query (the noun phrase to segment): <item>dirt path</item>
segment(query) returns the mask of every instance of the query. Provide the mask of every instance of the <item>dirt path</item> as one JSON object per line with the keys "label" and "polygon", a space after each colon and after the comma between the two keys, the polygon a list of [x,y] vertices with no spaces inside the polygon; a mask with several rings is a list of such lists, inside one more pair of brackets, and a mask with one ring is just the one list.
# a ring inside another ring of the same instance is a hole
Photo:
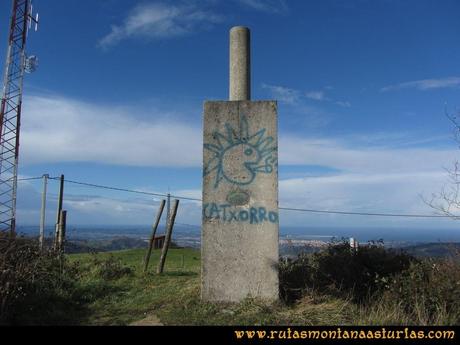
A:
{"label": "dirt path", "polygon": [[160,320],[156,315],[152,314],[150,315],[149,315],[143,319],[136,321],[130,324],[130,326],[163,326],[163,325]]}

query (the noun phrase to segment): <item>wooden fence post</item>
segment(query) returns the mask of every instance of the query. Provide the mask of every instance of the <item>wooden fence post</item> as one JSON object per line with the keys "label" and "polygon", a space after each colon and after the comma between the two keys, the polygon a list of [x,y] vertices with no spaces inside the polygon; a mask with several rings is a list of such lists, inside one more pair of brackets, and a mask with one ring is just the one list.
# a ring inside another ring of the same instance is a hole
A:
{"label": "wooden fence post", "polygon": [[144,272],[148,271],[147,270],[151,254],[154,243],[155,236],[159,222],[160,222],[161,217],[165,204],[165,200],[162,200],[159,209],[157,213],[156,219],[152,226],[152,232],[151,237],[149,242],[149,246],[148,250],[144,259]]}
{"label": "wooden fence post", "polygon": [[58,196],[57,211],[55,229],[55,248],[59,247],[58,246],[58,241],[60,218],[63,204],[64,184],[64,175],[60,175],[60,183]]}
{"label": "wooden fence post", "polygon": [[172,232],[177,211],[179,203],[179,199],[175,199],[174,201],[173,208],[172,212],[168,221],[168,225],[164,244],[163,246],[161,255],[159,263],[157,269],[157,273],[159,274],[163,273],[166,257],[170,243],[171,239]]}
{"label": "wooden fence post", "polygon": [[48,179],[49,175],[44,173],[43,178],[43,187],[41,205],[40,229],[39,241],[39,245],[41,251],[44,247],[45,236],[44,231],[45,233],[45,220],[46,206],[47,186]]}
{"label": "wooden fence post", "polygon": [[60,253],[64,253],[65,251],[65,246],[66,226],[66,221],[67,211],[65,210],[61,210],[58,237],[58,249]]}

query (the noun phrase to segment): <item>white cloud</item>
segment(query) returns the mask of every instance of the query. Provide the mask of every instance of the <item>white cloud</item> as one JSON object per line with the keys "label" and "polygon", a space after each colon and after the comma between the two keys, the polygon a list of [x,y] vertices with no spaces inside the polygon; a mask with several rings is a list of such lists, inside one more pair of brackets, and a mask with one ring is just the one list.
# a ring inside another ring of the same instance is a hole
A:
{"label": "white cloud", "polygon": [[[331,98],[327,96],[325,91],[319,90],[308,91],[303,93],[301,91],[283,86],[277,85],[271,85],[263,83],[261,88],[266,89],[270,92],[271,96],[280,101],[290,105],[294,105],[299,106],[307,100],[331,102],[342,107],[351,107],[351,103],[347,101],[336,101]],[[333,88],[329,86],[324,89],[330,90]]]}
{"label": "white cloud", "polygon": [[[180,189],[182,190],[177,190],[171,193],[172,196],[176,195],[188,198],[197,199],[201,199],[202,197],[202,190],[200,189]],[[201,202],[191,200],[193,201],[190,202],[196,203],[200,203]]]}
{"label": "white cloud", "polygon": [[369,146],[365,147],[354,147],[342,142],[328,139],[307,139],[293,136],[281,135],[279,146],[279,158],[280,164],[289,165],[301,165],[303,164],[325,166],[349,172],[362,173],[390,173],[439,171],[442,167],[450,164],[458,154],[458,150],[454,149],[448,150],[425,148],[382,148]]}
{"label": "white cloud", "polygon": [[306,97],[309,99],[320,101],[327,100],[323,91],[311,91],[305,93],[305,97]]}
{"label": "white cloud", "polygon": [[[443,166],[450,166],[459,153],[457,149],[434,149],[427,147],[404,148],[352,145],[341,140],[319,139],[310,139],[288,136],[281,136],[279,146],[280,165],[315,165],[334,168],[339,172],[284,179],[279,182],[280,194],[280,206],[328,210],[359,211],[386,213],[433,214],[434,210],[426,205],[421,196],[429,199],[432,193],[438,192],[447,181],[447,176]],[[335,215],[313,214],[309,213],[301,214],[290,212],[286,215],[285,222],[293,225],[308,221],[308,225],[321,226],[352,226],[366,222],[367,226],[400,226],[406,224],[412,226],[452,226],[449,220],[432,219],[372,218],[347,217]]]}
{"label": "white cloud", "polygon": [[[142,196],[130,197],[121,192],[111,196],[82,196],[74,194],[68,195],[65,199],[65,206],[75,215],[81,215],[85,219],[91,218],[90,224],[93,222],[104,224],[105,219],[111,219],[111,222],[119,224],[147,224],[151,223],[157,213],[160,201],[167,197],[160,197]],[[176,222],[193,223],[197,223],[201,215],[201,202],[197,201],[182,199],[179,205],[179,211],[176,217]],[[171,192],[171,205],[176,195],[181,197],[201,199],[201,190],[183,189],[178,190],[172,189]],[[150,188],[135,188],[140,191],[164,194],[165,190],[153,190]],[[166,216],[166,208],[161,216],[163,220]]]}
{"label": "white cloud", "polygon": [[[307,138],[280,132],[279,147],[279,161],[281,166],[294,165],[312,165],[330,168],[336,172],[307,178],[308,168],[302,177],[280,180],[280,202],[282,206],[356,211],[360,210],[385,212],[430,213],[430,209],[421,201],[419,194],[424,192],[428,196],[438,191],[446,181],[446,175],[442,167],[450,165],[458,155],[458,149],[435,149],[422,142],[410,147],[404,146],[404,135],[394,135],[397,140],[397,146],[390,146],[380,132],[374,140],[369,134],[358,140],[352,137],[331,138]],[[21,164],[30,164],[78,161],[137,166],[200,167],[202,160],[202,133],[201,122],[196,126],[184,125],[175,114],[166,121],[164,112],[152,110],[144,117],[152,120],[141,120],[133,114],[146,109],[112,107],[77,101],[62,97],[33,96],[25,99],[21,135]],[[101,196],[91,196],[84,198],[67,198],[67,206],[74,216],[81,215],[96,222],[96,215],[89,217],[89,213],[99,211],[105,218],[112,214],[116,222],[126,221],[126,214],[134,215],[133,220],[151,220],[152,215],[151,204],[124,197],[113,199]],[[198,223],[200,219],[199,202],[184,202],[181,207],[181,223]],[[171,194],[201,199],[201,190],[171,190]],[[38,213],[28,207],[21,207],[24,216],[36,221]],[[302,217],[310,217],[310,214],[290,215],[284,222],[292,225]],[[39,191],[33,202],[38,211],[39,205]],[[414,143],[414,137],[405,133],[407,142]],[[324,216],[318,216],[318,224],[324,221]],[[34,193],[28,192],[20,194],[29,197]],[[339,223],[341,218],[335,218]]]}
{"label": "white cloud", "polygon": [[[424,203],[421,195],[430,196],[432,191],[439,191],[445,181],[445,175],[442,171],[434,172],[425,172],[421,171],[409,173],[346,173],[330,176],[322,176],[281,180],[279,184],[280,194],[280,206],[287,207],[358,212],[396,213],[435,215],[434,210]],[[449,219],[436,218],[432,219],[347,216],[330,214],[303,213],[282,211],[281,219],[287,224],[294,225],[301,223],[310,226],[335,226],[344,227],[357,225],[371,227],[411,226],[424,227],[454,227],[456,223]]]}
{"label": "white cloud", "polygon": [[460,77],[445,77],[447,78],[433,79],[428,79],[413,81],[406,82],[398,84],[387,86],[381,89],[382,92],[390,91],[402,89],[408,89],[427,90],[445,88],[451,88],[460,86]]}
{"label": "white cloud", "polygon": [[351,107],[351,103],[348,101],[336,101],[335,103],[340,106],[343,107],[347,108]]}
{"label": "white cloud", "polygon": [[[45,97],[28,97],[25,103],[24,114],[21,131],[21,164],[27,164],[78,161],[139,166],[197,166],[201,163],[202,137],[200,124],[194,127],[177,120],[165,119],[165,113],[152,109],[121,108],[91,104],[60,97]],[[152,120],[140,119],[132,115],[140,112],[144,113],[144,117]]]}
{"label": "white cloud", "polygon": [[[98,195],[99,189],[91,189],[92,194],[83,194],[79,188],[71,184],[65,186],[64,209],[68,210],[68,225],[103,225],[111,224],[126,225],[151,224],[157,213],[161,199],[166,199],[160,196],[156,197],[147,195],[135,195],[119,191],[112,191],[103,195]],[[29,225],[38,226],[40,218],[42,180],[28,180],[18,182],[18,219],[21,225]],[[198,223],[201,215],[201,203],[197,201],[181,200],[176,218],[176,223]],[[57,182],[49,179],[46,213],[46,225],[54,225],[57,203]],[[172,198],[177,195],[193,198],[201,198],[201,190],[183,189],[176,190],[171,191]],[[148,187],[133,188],[139,191],[164,194],[166,190],[159,190]],[[165,222],[166,213],[164,210],[161,225]]]}
{"label": "white cloud", "polygon": [[292,126],[307,126],[310,128],[317,128],[324,127],[330,120],[330,114],[314,105],[307,104],[305,95],[298,90],[278,85],[271,85],[263,83],[260,85],[264,89],[268,90],[270,97],[289,106],[290,108],[288,114],[289,118],[287,119]]}
{"label": "white cloud", "polygon": [[270,85],[263,83],[261,88],[267,89],[275,99],[288,104],[293,105],[298,103],[300,96],[300,92],[296,90],[281,86],[274,85]]}
{"label": "white cloud", "polygon": [[287,13],[289,10],[285,0],[238,0],[241,4],[255,10],[263,12],[274,13],[278,14],[283,13]]}
{"label": "white cloud", "polygon": [[145,3],[135,7],[124,20],[121,25],[113,25],[109,34],[102,38],[99,42],[100,48],[107,48],[115,45],[123,40],[138,37],[153,39],[169,38],[193,33],[208,28],[214,24],[222,21],[222,17],[212,12],[199,9],[194,6],[188,5],[173,5],[158,3]]}
{"label": "white cloud", "polygon": [[[32,96],[26,99],[21,131],[21,164],[28,164],[76,161],[138,166],[200,167],[202,160],[202,132],[201,123],[192,126],[179,120],[180,116],[153,109],[125,108],[92,104],[61,97]],[[377,145],[372,143],[372,136],[365,135],[365,145],[357,143],[355,137],[331,138],[308,138],[280,133],[280,164],[289,165],[320,165],[351,172],[405,172],[432,171],[450,164],[458,154],[457,149],[433,149],[428,147],[402,148],[404,140],[414,144],[414,139],[406,134],[396,136],[398,147],[392,147],[389,140],[383,147],[382,133],[377,133]],[[140,112],[144,113],[142,119],[132,115]]]}
{"label": "white cloud", "polygon": [[[367,173],[346,172],[333,175],[284,179],[279,182],[280,198],[280,207],[307,208],[325,210],[358,211],[432,214],[433,212],[418,196],[422,193],[429,195],[431,191],[439,190],[445,180],[445,174],[439,171],[422,172],[392,173],[383,172]],[[132,197],[120,192],[111,196],[79,195],[76,189],[68,189],[65,199],[65,208],[69,213],[69,224],[150,224],[158,209],[159,199],[146,196]],[[412,219],[347,216],[281,211],[281,225],[328,226],[352,226],[365,224],[369,227],[385,226],[386,227],[407,225],[422,227],[447,226],[455,226],[456,222],[439,219]],[[18,218],[22,224],[38,225],[40,204],[40,189],[35,190],[30,182],[22,182],[19,187]],[[176,223],[199,224],[201,219],[201,206],[199,202],[181,200]],[[47,212],[47,224],[52,224],[55,218],[56,200],[49,194]],[[171,194],[197,198],[201,198],[201,190],[171,190]],[[150,188],[135,188],[146,191]],[[155,192],[165,193],[163,191],[151,190]],[[35,186],[40,187],[38,181]]]}

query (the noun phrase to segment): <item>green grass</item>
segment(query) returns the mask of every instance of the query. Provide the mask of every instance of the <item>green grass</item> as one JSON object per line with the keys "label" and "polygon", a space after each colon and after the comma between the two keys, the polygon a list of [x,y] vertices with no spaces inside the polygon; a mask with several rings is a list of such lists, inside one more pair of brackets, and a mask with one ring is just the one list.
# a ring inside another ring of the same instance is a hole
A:
{"label": "green grass", "polygon": [[[92,259],[95,254],[100,259],[105,259],[113,256],[120,259],[124,264],[133,268],[138,273],[142,272],[143,268],[143,262],[146,251],[146,249],[134,249],[130,250],[123,250],[111,252],[105,252],[94,254],[89,254],[85,253],[81,254],[72,254],[68,256],[70,262],[79,262],[83,265],[92,263]],[[185,248],[185,249],[168,249],[167,259],[165,263],[165,272],[191,272],[200,273],[200,252],[197,250]],[[150,273],[155,271],[159,260],[160,252],[159,250],[153,250],[151,256],[148,268]]]}
{"label": "green grass", "polygon": [[[108,253],[92,254],[76,254],[68,256],[71,263],[79,263],[83,273],[80,279],[80,293],[90,302],[87,306],[88,316],[80,322],[85,324],[104,325],[124,325],[144,318],[148,315],[162,309],[191,285],[198,286],[199,282],[200,262],[200,252],[189,249],[169,249],[164,272],[160,275],[155,274],[159,258],[159,251],[153,251],[147,273],[143,273],[143,260],[145,253],[145,249],[135,249]],[[102,261],[111,257],[121,261],[124,266],[130,267],[133,273],[114,279],[109,280],[101,278],[97,273],[97,265],[94,264],[94,260]]]}
{"label": "green grass", "polygon": [[[214,303],[202,302],[200,298],[200,252],[192,249],[169,249],[164,274],[155,274],[160,255],[159,250],[153,251],[148,272],[143,273],[143,260],[146,250],[136,249],[96,254],[78,254],[68,255],[70,263],[78,263],[80,273],[75,294],[82,304],[85,314],[80,313],[74,323],[88,325],[128,325],[139,320],[159,318],[162,324],[169,325],[350,325],[392,325],[457,324],[458,316],[454,313],[437,312],[435,321],[423,314],[429,309],[424,305],[416,306],[415,312],[407,313],[400,301],[390,295],[385,300],[384,296],[359,304],[354,302],[352,296],[343,295],[338,297],[318,292],[305,292],[302,298],[289,306],[283,302],[269,303],[255,299],[247,299],[239,303]],[[116,273],[115,278],[108,278],[102,274],[104,266]]]}
{"label": "green grass", "polygon": [[125,250],[96,254],[68,254],[64,260],[53,251],[40,251],[35,242],[0,239],[0,271],[2,275],[0,282],[0,324],[11,325],[101,325],[158,324],[158,320],[167,325],[409,325],[457,325],[460,320],[460,255],[456,254],[444,259],[429,258],[418,260],[398,252],[385,251],[381,245],[370,245],[352,254],[346,242],[331,245],[320,253],[301,255],[294,260],[281,261],[279,265],[281,300],[275,303],[254,299],[247,299],[239,303],[203,303],[200,298],[200,252],[192,249],[170,249],[166,262],[165,272],[159,276],[156,272],[160,251],[153,251],[148,272],[143,271],[144,249]]}
{"label": "green grass", "polygon": [[[192,249],[173,249],[169,250],[164,273],[160,275],[154,274],[159,258],[159,251],[153,251],[148,272],[144,275],[142,261],[146,250],[137,249],[97,254],[76,254],[68,256],[70,262],[78,262],[84,270],[80,280],[79,293],[86,297],[89,302],[86,307],[87,316],[78,322],[82,324],[99,325],[126,325],[153,315],[157,315],[164,325],[228,325],[297,324],[301,325],[312,324],[344,324],[352,323],[355,308],[346,301],[338,299],[317,299],[308,297],[291,306],[287,306],[280,302],[269,304],[260,300],[248,299],[240,303],[203,303],[200,298],[200,252]],[[94,258],[100,261],[112,257],[132,268],[133,273],[114,280],[108,280],[98,277],[94,262]]]}

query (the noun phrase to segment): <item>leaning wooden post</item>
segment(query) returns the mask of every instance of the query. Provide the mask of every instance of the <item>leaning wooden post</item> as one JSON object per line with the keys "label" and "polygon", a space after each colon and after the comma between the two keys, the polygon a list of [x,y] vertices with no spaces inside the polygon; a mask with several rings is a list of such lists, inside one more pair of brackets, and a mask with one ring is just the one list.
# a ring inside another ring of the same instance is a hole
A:
{"label": "leaning wooden post", "polygon": [[152,227],[152,232],[151,237],[149,242],[149,246],[148,250],[144,259],[144,273],[145,271],[146,273],[149,262],[152,250],[154,243],[155,236],[158,226],[165,204],[165,200],[162,200],[159,209],[157,213],[156,219]]}
{"label": "leaning wooden post", "polygon": [[164,266],[167,254],[171,239],[172,232],[177,211],[179,203],[179,202],[178,198],[174,200],[173,209],[170,218],[168,221],[168,225],[164,244],[163,246],[159,264],[158,263],[157,273],[159,274],[163,273]]}
{"label": "leaning wooden post", "polygon": [[60,217],[62,209],[63,202],[64,184],[64,175],[60,175],[60,183],[58,196],[57,211],[55,229],[55,247],[57,247],[58,243],[59,226],[60,222]]}
{"label": "leaning wooden post", "polygon": [[40,229],[39,244],[40,250],[43,250],[45,234],[44,235],[45,229],[44,231],[45,225],[46,201],[47,189],[47,184],[49,176],[48,174],[44,174],[43,177],[43,187],[41,205]]}
{"label": "leaning wooden post", "polygon": [[65,246],[66,226],[66,219],[67,211],[65,210],[61,210],[60,217],[58,241],[58,249],[60,253],[64,253],[65,251]]}
{"label": "leaning wooden post", "polygon": [[169,227],[168,226],[168,222],[170,218],[171,202],[170,204],[171,195],[168,191],[167,197],[167,201],[166,206],[167,207],[166,214],[166,224],[165,228]]}

